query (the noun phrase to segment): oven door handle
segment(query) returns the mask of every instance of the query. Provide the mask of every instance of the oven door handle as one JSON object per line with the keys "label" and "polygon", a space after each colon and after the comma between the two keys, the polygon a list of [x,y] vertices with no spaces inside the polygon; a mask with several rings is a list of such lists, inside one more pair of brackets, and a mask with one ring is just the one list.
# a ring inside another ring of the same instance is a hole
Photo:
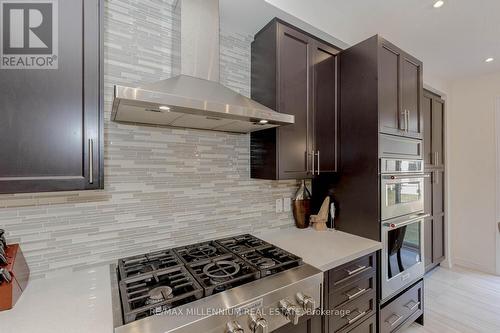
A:
{"label": "oven door handle", "polygon": [[410,179],[419,178],[423,179],[426,178],[430,178],[430,174],[419,174],[417,175],[405,175],[399,176],[393,175],[387,176],[383,176],[383,179],[395,180],[399,180]]}
{"label": "oven door handle", "polygon": [[394,229],[402,227],[406,225],[408,225],[420,220],[421,220],[430,216],[430,214],[421,213],[416,216],[402,222],[397,223],[393,223],[389,222],[384,223],[384,226]]}

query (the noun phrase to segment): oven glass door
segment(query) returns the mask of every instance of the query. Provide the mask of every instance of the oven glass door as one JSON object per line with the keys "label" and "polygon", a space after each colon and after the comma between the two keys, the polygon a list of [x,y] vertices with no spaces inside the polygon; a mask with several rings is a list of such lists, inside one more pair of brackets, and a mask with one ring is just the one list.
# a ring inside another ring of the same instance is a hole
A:
{"label": "oven glass door", "polygon": [[424,265],[423,261],[424,255],[423,251],[424,241],[424,235],[423,230],[424,220],[420,218],[416,219],[398,222],[389,222],[383,223],[383,255],[382,259],[383,267],[383,298],[391,295],[403,288],[409,283],[413,282],[424,274]]}
{"label": "oven glass door", "polygon": [[408,176],[393,176],[383,175],[381,183],[382,191],[381,195],[382,211],[381,209],[382,220],[385,220],[397,217],[421,212],[424,208],[424,200],[423,196],[424,192],[424,175]]}

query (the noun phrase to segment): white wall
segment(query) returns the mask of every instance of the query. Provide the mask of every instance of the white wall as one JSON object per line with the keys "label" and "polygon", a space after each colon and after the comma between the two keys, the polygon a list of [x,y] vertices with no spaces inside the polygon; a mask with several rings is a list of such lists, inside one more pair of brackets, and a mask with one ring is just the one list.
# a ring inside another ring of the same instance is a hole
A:
{"label": "white wall", "polygon": [[495,106],[497,97],[500,96],[500,73],[493,73],[485,76],[461,79],[450,84],[450,103],[448,107],[448,128],[449,140],[448,144],[449,188],[449,219],[451,223],[451,252],[453,263],[481,270],[486,272],[495,273],[497,252],[496,245],[496,239],[498,232],[496,225],[496,146],[495,123]]}

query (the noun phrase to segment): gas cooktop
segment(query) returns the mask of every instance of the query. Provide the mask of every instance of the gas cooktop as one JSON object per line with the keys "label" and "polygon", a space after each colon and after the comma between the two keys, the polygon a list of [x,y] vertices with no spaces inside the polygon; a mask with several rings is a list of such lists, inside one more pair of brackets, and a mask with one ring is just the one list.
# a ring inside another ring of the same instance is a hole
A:
{"label": "gas cooktop", "polygon": [[[250,300],[259,296],[259,288],[244,287],[252,285],[266,287],[266,279],[269,291],[283,286],[272,284],[269,278],[305,266],[301,273],[305,270],[313,275],[319,272],[308,265],[303,264],[302,259],[286,251],[249,234],[184,246],[121,259],[112,270],[112,279],[115,283],[114,312],[122,320],[115,320],[116,332],[129,332],[125,328],[138,329],[137,325],[143,325],[148,319],[164,315],[165,324],[158,328],[163,332],[182,332],[178,330],[167,330],[169,326],[177,327],[168,315],[176,308],[206,308],[210,303],[219,308],[228,308],[228,299],[238,291],[239,302]],[[291,282],[290,277],[297,277],[292,273],[281,276],[282,282],[285,286]],[[151,328],[151,324],[146,324],[147,328],[142,327],[140,332],[154,332]],[[262,301],[259,306],[266,306]],[[246,297],[241,299],[246,292]]]}

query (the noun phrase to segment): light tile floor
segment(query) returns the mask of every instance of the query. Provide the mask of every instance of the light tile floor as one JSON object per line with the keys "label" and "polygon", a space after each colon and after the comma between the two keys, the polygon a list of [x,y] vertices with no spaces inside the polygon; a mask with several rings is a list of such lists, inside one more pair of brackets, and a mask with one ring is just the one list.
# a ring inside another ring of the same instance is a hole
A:
{"label": "light tile floor", "polygon": [[425,284],[425,327],[414,324],[404,333],[474,333],[478,332],[485,333],[500,333],[500,277],[456,267],[451,270],[439,267],[426,275]]}

